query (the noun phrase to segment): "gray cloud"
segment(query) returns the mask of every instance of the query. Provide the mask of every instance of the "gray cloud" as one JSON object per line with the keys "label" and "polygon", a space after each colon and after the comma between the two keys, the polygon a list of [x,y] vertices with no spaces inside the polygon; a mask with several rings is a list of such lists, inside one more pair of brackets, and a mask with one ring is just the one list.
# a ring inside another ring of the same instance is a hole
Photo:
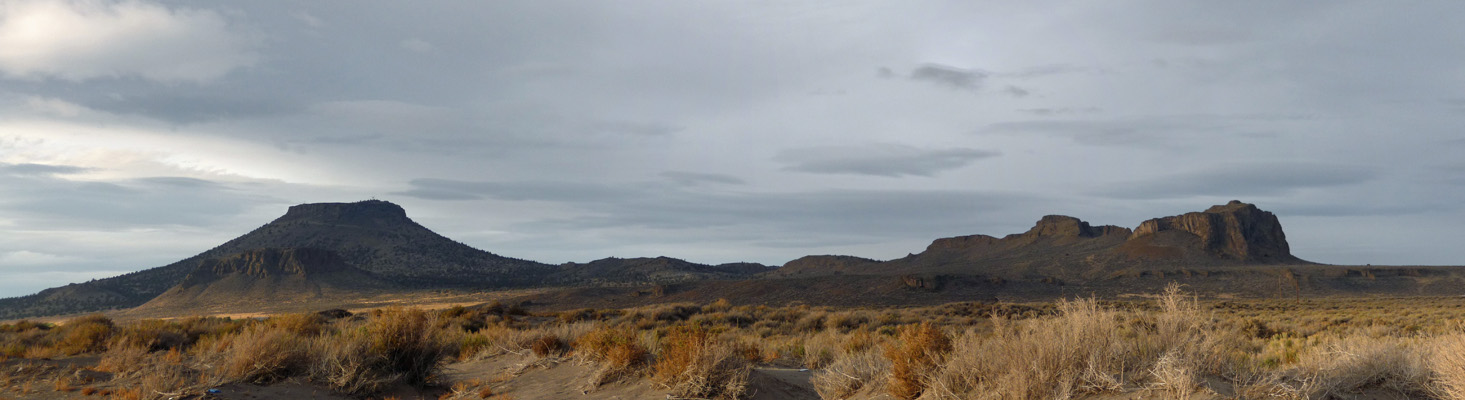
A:
{"label": "gray cloud", "polygon": [[[1193,115],[1164,115],[1120,118],[1056,119],[1041,119],[992,123],[975,132],[981,134],[1027,135],[1042,135],[1066,138],[1080,144],[1100,146],[1160,146],[1172,144],[1188,144],[1186,140],[1198,136],[1211,136],[1230,135],[1245,136],[1268,135],[1262,126],[1296,122],[1305,122],[1308,118],[1304,116],[1264,114],[1222,115],[1214,114],[1197,114]],[[1029,113],[1044,116],[1058,115],[1063,112],[1072,113],[1086,113],[1090,109],[1037,109]]]}
{"label": "gray cloud", "polygon": [[619,185],[592,183],[562,182],[534,182],[530,181],[512,182],[485,182],[439,179],[415,179],[408,182],[412,189],[393,193],[419,198],[437,200],[470,200],[488,198],[517,201],[531,200],[568,202],[573,201],[610,201],[635,196],[638,191],[633,188]]}
{"label": "gray cloud", "polygon": [[1023,68],[1017,70],[995,74],[995,76],[1007,78],[1026,79],[1071,74],[1095,72],[1101,71],[1097,68],[1078,66],[1080,65],[1060,63],[1061,64],[1052,64],[1040,65]]}
{"label": "gray cloud", "polygon": [[775,161],[786,164],[785,170],[811,173],[868,175],[890,177],[913,176],[934,176],[941,172],[964,167],[980,159],[995,157],[1001,154],[995,151],[966,148],[934,149],[923,149],[909,146],[892,144],[875,144],[863,146],[838,146],[803,148],[784,150],[774,157]]}
{"label": "gray cloud", "polygon": [[0,215],[26,224],[54,229],[73,227],[88,227],[100,229],[126,229],[144,226],[204,226],[231,218],[254,206],[282,202],[277,199],[252,191],[245,191],[223,183],[180,177],[157,177],[104,181],[76,181],[48,175],[0,176]]}
{"label": "gray cloud", "polygon": [[669,135],[683,130],[683,128],[674,126],[652,123],[624,121],[600,121],[592,124],[592,131],[619,134],[624,134],[654,136],[658,136]]}
{"label": "gray cloud", "polygon": [[1017,86],[1007,85],[1003,90],[1004,93],[1010,96],[1019,98],[1028,96],[1032,93],[1028,90]]}
{"label": "gray cloud", "polygon": [[988,75],[983,72],[936,64],[925,64],[910,71],[909,79],[934,83],[958,89],[973,90],[979,90]]}
{"label": "gray cloud", "polygon": [[1141,181],[1115,183],[1109,188],[1098,191],[1098,194],[1110,197],[1130,199],[1180,198],[1201,196],[1224,197],[1278,196],[1301,190],[1361,184],[1374,179],[1377,174],[1362,166],[1307,163],[1257,163],[1258,164],[1223,165]]}
{"label": "gray cloud", "polygon": [[1047,117],[1052,116],[1062,116],[1080,114],[1093,114],[1102,112],[1102,109],[1097,107],[1083,107],[1079,108],[1069,107],[1056,107],[1052,108],[1038,108],[1020,109],[1016,111]]}
{"label": "gray cloud", "polygon": [[578,182],[488,182],[421,179],[409,182],[413,189],[399,194],[410,195],[415,191],[439,192],[488,197],[500,200],[560,203],[579,209],[584,214],[570,217],[549,217],[517,225],[519,229],[535,232],[567,232],[588,229],[622,229],[639,228],[685,230],[703,230],[718,227],[745,226],[756,232],[774,232],[799,227],[789,232],[855,233],[866,240],[872,237],[897,237],[915,232],[956,232],[973,229],[997,218],[999,212],[1020,203],[1024,207],[1044,203],[1041,199],[1028,195],[1010,193],[945,190],[832,190],[801,192],[753,193],[692,191],[685,187],[643,183],[615,185]]}
{"label": "gray cloud", "polygon": [[0,71],[9,76],[34,79],[53,78],[75,81],[103,78],[137,77],[171,83],[212,81],[234,70],[253,65],[257,60],[254,38],[231,25],[225,15],[211,10],[167,7],[143,2],[106,3],[37,1],[8,4],[0,10],[0,50]]}
{"label": "gray cloud", "polygon": [[[110,35],[123,13],[87,15],[95,24],[54,24],[33,43],[95,36],[96,47],[39,46],[42,62],[23,67],[13,40],[0,49],[0,177],[0,258],[41,262],[66,254],[68,271],[102,271],[158,265],[212,246],[278,215],[286,203],[353,200],[391,194],[428,227],[479,247],[546,261],[582,261],[612,254],[671,255],[708,263],[749,259],[775,263],[817,251],[879,258],[902,255],[941,235],[1020,232],[1042,214],[1067,213],[1099,223],[1129,224],[1238,197],[1281,212],[1299,255],[1346,263],[1360,245],[1375,248],[1367,259],[1419,263],[1465,259],[1465,250],[1428,239],[1462,237],[1459,226],[1434,222],[1461,216],[1432,206],[1465,203],[1459,160],[1462,103],[1457,85],[1465,48],[1442,38],[1465,37],[1465,26],[1440,17],[1459,13],[1450,2],[1399,7],[1361,2],[1176,2],[1172,1],[1021,3],[996,8],[976,2],[710,3],[250,1],[225,5],[138,0],[122,2],[21,2],[22,7],[132,9],[160,20]],[[1363,224],[1385,233],[1353,239],[1349,229]],[[40,276],[0,264],[6,277]],[[1008,85],[1031,93],[1020,98],[1003,92]]]}
{"label": "gray cloud", "polygon": [[745,180],[734,176],[722,174],[690,172],[684,171],[666,171],[658,174],[680,185],[689,186],[699,185],[705,183],[709,183],[731,185],[743,185],[747,183]]}
{"label": "gray cloud", "polygon": [[92,169],[83,167],[60,165],[52,165],[25,163],[19,164],[10,164],[0,163],[0,174],[16,176],[40,176],[59,175],[76,174],[91,171]]}
{"label": "gray cloud", "polygon": [[76,95],[69,100],[96,110],[120,114],[138,115],[178,124],[188,124],[247,118],[257,118],[301,112],[303,107],[278,98],[266,97],[262,94],[247,93],[256,91],[244,89],[222,92],[210,86],[207,91],[203,88],[170,88],[166,91],[126,96],[99,96],[90,94]]}

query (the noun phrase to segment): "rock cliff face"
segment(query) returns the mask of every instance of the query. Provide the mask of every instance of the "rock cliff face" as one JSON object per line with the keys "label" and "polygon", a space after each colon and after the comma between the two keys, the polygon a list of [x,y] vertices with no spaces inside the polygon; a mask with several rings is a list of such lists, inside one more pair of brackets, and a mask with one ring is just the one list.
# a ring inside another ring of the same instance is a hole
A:
{"label": "rock cliff face", "polygon": [[214,278],[231,275],[259,278],[294,276],[308,279],[314,276],[340,273],[361,272],[347,264],[340,256],[331,251],[311,248],[295,248],[291,249],[257,249],[220,258],[209,259],[202,261],[197,269],[186,277],[181,285],[186,286],[205,282]]}
{"label": "rock cliff face", "polygon": [[314,300],[327,295],[368,291],[391,287],[391,285],[364,271],[350,265],[334,251],[311,248],[266,248],[250,250],[217,258],[205,259],[177,285],[141,306],[142,309],[175,309],[186,311],[194,308],[227,305],[242,305]]}
{"label": "rock cliff face", "polygon": [[1217,257],[1238,261],[1264,263],[1297,262],[1297,258],[1292,256],[1279,220],[1274,214],[1259,209],[1254,205],[1233,200],[1227,204],[1214,206],[1202,212],[1195,212],[1144,221],[1134,231],[1130,239],[1137,240],[1170,232],[1181,232],[1198,237],[1200,249]]}
{"label": "rock cliff face", "polygon": [[1119,233],[1129,235],[1130,229],[1109,225],[1093,227],[1086,222],[1074,217],[1058,215],[1048,215],[1039,220],[1035,226],[1023,235],[1038,237],[1048,236],[1059,237],[1079,237],[1090,238]]}

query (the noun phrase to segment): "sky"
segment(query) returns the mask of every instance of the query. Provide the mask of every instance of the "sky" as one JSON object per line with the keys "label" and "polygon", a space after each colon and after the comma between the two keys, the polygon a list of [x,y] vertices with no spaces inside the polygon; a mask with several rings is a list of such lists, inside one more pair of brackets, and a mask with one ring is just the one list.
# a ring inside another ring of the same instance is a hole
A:
{"label": "sky", "polygon": [[192,256],[268,222],[294,204],[382,199],[401,204],[414,220],[448,237],[498,254],[550,263],[664,255],[709,264],[744,261],[778,264],[808,254],[844,254],[887,260],[921,251],[935,237],[1023,232],[1043,215],[1060,214],[1132,228],[1145,219],[1180,214],[1239,199],[1278,214],[1295,255],[1311,261],[1340,264],[1465,264],[1465,28],[1465,2],[1451,1],[838,1],[299,1],[0,0],[0,293],[2,297],[159,266]]}

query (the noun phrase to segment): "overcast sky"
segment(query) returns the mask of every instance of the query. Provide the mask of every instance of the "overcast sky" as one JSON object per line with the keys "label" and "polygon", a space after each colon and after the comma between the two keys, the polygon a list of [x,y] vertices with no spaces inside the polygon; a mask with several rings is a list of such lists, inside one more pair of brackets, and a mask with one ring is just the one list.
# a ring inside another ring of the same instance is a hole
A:
{"label": "overcast sky", "polygon": [[552,263],[661,254],[706,263],[745,261],[779,264],[806,254],[848,254],[885,260],[920,251],[935,237],[1023,232],[1044,214],[1072,215],[1094,223],[1127,226],[1240,198],[1279,215],[1295,254],[1312,261],[1343,264],[1465,264],[1465,2],[1453,1],[848,1],[545,1],[439,2],[283,1],[207,2],[0,0],[0,275],[0,297],[157,266],[197,254],[280,216],[290,204],[384,199],[403,205],[412,218],[443,235],[498,254]]}

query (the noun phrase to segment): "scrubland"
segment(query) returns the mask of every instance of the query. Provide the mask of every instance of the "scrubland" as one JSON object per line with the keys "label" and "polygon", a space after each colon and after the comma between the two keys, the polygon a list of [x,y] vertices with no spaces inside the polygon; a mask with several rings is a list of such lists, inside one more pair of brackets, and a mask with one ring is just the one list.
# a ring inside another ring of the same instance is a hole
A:
{"label": "scrubland", "polygon": [[[737,305],[724,300],[708,304],[671,304],[620,310],[531,311],[498,303],[438,310],[382,309],[358,313],[289,314],[257,319],[195,318],[117,322],[96,314],[54,325],[20,321],[0,326],[0,398],[71,398],[163,399],[196,396],[221,385],[301,383],[360,398],[383,398],[410,387],[416,395],[440,398],[536,398],[533,392],[500,393],[519,373],[569,364],[585,367],[589,372],[563,383],[591,397],[609,385],[647,385],[676,398],[745,398],[758,391],[749,375],[766,368],[809,369],[812,391],[824,399],[865,398],[927,399],[1204,398],[1275,399],[1386,398],[1465,399],[1465,298],[1198,300],[1174,285],[1161,293],[1122,301],[1076,299],[1040,304],[955,303],[930,307],[857,309]],[[514,371],[474,376],[444,373],[455,366],[506,357],[523,360]]]}

